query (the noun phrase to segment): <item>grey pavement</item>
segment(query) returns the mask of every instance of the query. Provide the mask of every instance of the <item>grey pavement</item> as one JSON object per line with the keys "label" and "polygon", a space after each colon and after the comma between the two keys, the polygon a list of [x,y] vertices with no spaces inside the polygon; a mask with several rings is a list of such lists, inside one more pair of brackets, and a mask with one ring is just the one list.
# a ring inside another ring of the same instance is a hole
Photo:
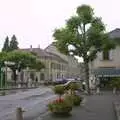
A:
{"label": "grey pavement", "polygon": [[[116,120],[115,111],[114,113],[113,105],[112,103],[117,99],[120,97],[116,95],[112,95],[110,92],[105,92],[101,95],[97,95],[85,96],[85,101],[83,102],[86,102],[79,107],[74,107],[72,113],[71,111],[71,116],[67,117],[56,117],[51,115],[50,113],[44,116],[43,114],[42,118],[43,116],[42,120]],[[39,120],[41,120],[41,118],[36,119]]]}
{"label": "grey pavement", "polygon": [[[24,116],[26,119],[26,120],[31,116],[32,118],[32,116],[36,117],[41,113],[47,109],[45,107],[48,102],[48,100],[49,100],[56,96],[54,95],[53,94],[53,93],[51,89],[51,88],[40,86],[42,87],[30,90],[23,92],[22,91],[15,94],[8,95],[4,96],[0,96],[0,120],[14,120],[15,118],[15,113],[16,107],[22,107],[25,112],[24,111]],[[38,115],[38,110],[39,112],[39,113]]]}

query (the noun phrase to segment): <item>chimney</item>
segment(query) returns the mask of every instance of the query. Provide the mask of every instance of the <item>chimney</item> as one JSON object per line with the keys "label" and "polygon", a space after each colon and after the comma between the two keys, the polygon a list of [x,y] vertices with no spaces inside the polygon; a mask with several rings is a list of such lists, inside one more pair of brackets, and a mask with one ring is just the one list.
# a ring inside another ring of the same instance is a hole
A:
{"label": "chimney", "polygon": [[34,50],[32,49],[32,45],[30,45],[30,51]]}

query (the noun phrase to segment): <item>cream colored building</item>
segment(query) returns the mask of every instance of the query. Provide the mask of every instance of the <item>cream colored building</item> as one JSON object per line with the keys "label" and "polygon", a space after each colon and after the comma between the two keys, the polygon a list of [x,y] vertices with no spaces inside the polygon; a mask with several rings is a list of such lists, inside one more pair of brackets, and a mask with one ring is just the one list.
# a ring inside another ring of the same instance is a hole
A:
{"label": "cream colored building", "polygon": [[[90,64],[90,70],[91,80],[92,80],[94,84],[102,84],[100,85],[105,86],[105,84],[106,84],[112,79],[110,78],[116,77],[120,77],[120,46],[118,46],[120,45],[116,46],[116,48],[106,52],[100,52],[97,54],[97,58],[91,63]],[[120,38],[120,29],[116,29],[114,30],[110,32],[109,31],[109,36],[112,38]],[[119,40],[120,40],[120,39],[116,39]],[[117,42],[119,42],[118,40]]]}
{"label": "cream colored building", "polygon": [[78,63],[78,60],[72,56],[68,56],[63,54],[58,51],[54,44],[54,43],[51,44],[44,50],[50,53],[52,53],[59,56],[66,61],[67,61],[68,65],[66,68],[67,70],[67,78],[79,78],[81,74],[80,73],[80,63]]}
{"label": "cream colored building", "polygon": [[[50,81],[55,81],[60,79],[71,78],[79,78],[80,76],[80,65],[77,60],[73,57],[71,56],[67,56],[57,51],[56,47],[52,44],[50,45],[45,49],[44,50],[38,47],[39,48],[32,48],[32,45],[30,48],[22,49],[21,50],[23,51],[32,52],[37,54],[39,60],[44,63],[45,67],[45,69],[43,69],[40,71],[31,70],[27,69],[22,71],[20,76],[20,80],[25,81],[29,79],[30,78],[34,81],[36,80],[36,76],[39,82]],[[9,81],[12,80],[12,75],[10,69],[8,72],[8,79]]]}
{"label": "cream colored building", "polygon": [[37,54],[37,55],[41,61],[42,62],[44,63],[45,67],[45,69],[40,70],[42,71],[38,71],[36,72],[35,70],[34,76],[37,76],[39,82],[40,81],[46,81],[44,80],[49,81],[56,81],[57,79],[61,79],[66,77],[67,75],[67,69],[66,69],[68,65],[67,61],[66,61],[57,55],[47,52],[46,51],[39,48],[31,48],[29,49],[24,49],[24,50],[29,52],[30,51],[31,51]]}

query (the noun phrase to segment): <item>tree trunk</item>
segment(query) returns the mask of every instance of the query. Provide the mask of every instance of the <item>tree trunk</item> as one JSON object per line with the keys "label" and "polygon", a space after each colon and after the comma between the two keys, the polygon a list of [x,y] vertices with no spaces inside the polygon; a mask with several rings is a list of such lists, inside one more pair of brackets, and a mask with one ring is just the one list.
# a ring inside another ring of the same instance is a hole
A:
{"label": "tree trunk", "polygon": [[15,83],[16,86],[17,77],[16,74],[16,70],[13,70],[13,79]]}
{"label": "tree trunk", "polygon": [[90,90],[89,77],[89,63],[88,62],[84,62],[85,68],[85,76],[86,86],[86,90],[89,95],[91,93]]}

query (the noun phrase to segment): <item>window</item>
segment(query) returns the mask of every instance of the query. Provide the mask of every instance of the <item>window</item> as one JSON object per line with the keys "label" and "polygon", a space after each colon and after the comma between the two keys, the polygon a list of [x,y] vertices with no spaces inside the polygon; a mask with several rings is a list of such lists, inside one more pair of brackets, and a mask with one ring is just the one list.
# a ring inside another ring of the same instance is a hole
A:
{"label": "window", "polygon": [[109,60],[109,51],[107,50],[105,51],[103,51],[103,60]]}
{"label": "window", "polygon": [[57,78],[60,78],[60,73],[57,73]]}
{"label": "window", "polygon": [[40,76],[40,80],[45,80],[45,78],[44,73],[41,73]]}
{"label": "window", "polygon": [[51,69],[54,69],[54,63],[51,63]]}
{"label": "window", "polygon": [[33,81],[35,76],[33,72],[30,73],[30,77]]}
{"label": "window", "polygon": [[20,80],[23,81],[24,79],[24,72],[22,71],[20,75]]}

